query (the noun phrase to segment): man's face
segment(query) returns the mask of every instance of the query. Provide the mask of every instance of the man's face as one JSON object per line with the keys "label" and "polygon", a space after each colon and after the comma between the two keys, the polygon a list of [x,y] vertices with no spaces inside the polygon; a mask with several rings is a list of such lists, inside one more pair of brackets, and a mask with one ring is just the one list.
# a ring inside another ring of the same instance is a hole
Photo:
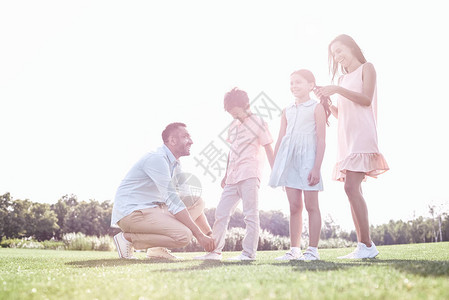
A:
{"label": "man's face", "polygon": [[173,138],[174,143],[173,147],[178,157],[191,155],[190,154],[190,148],[193,143],[191,139],[190,135],[185,127],[180,126],[174,131],[172,136]]}

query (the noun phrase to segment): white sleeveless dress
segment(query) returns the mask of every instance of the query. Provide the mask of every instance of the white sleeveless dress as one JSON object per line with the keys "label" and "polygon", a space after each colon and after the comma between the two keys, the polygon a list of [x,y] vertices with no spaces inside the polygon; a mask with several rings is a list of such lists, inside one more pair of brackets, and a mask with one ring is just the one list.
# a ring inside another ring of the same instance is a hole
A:
{"label": "white sleeveless dress", "polygon": [[276,156],[269,182],[270,187],[282,186],[309,191],[323,191],[323,185],[321,177],[319,183],[313,186],[309,185],[307,178],[315,163],[316,149],[317,144],[316,139],[316,128],[314,112],[318,101],[311,99],[306,102],[299,104],[293,104],[285,108],[285,113],[287,121],[286,133],[282,140]]}

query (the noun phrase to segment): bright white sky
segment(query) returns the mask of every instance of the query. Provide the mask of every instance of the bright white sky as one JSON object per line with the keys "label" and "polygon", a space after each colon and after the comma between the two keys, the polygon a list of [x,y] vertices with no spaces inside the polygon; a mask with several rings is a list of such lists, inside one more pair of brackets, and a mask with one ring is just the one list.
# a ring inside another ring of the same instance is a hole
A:
{"label": "bright white sky", "polygon": [[[65,194],[76,194],[80,200],[113,200],[116,188],[130,167],[147,151],[162,144],[160,134],[166,124],[177,121],[186,123],[194,141],[191,156],[182,158],[184,169],[198,175],[203,185],[203,195],[208,207],[216,207],[222,189],[195,161],[210,142],[225,151],[219,136],[232,119],[223,109],[223,94],[234,86],[245,89],[253,100],[262,91],[281,108],[293,100],[289,90],[289,74],[296,69],[308,68],[316,75],[318,85],[330,84],[327,62],[327,45],[334,37],[342,33],[350,34],[360,45],[368,60],[374,64],[378,73],[379,134],[380,148],[392,169],[376,180],[370,179],[363,186],[372,225],[427,214],[427,203],[449,203],[447,190],[449,165],[447,136],[449,100],[446,95],[449,45],[448,36],[449,21],[442,1],[427,1],[421,6],[422,1],[368,1],[227,1],[218,3],[210,1],[0,1],[0,194],[10,192],[14,199],[29,199],[36,202],[54,203]],[[329,214],[347,230],[353,226],[342,183],[330,181],[336,154],[336,122],[334,118],[327,134],[327,147],[322,169],[326,190],[319,195],[323,217]],[[288,211],[288,201],[281,189],[275,190],[267,186],[269,168],[267,163],[260,193],[260,209]],[[273,138],[277,140],[280,118],[267,118]]]}

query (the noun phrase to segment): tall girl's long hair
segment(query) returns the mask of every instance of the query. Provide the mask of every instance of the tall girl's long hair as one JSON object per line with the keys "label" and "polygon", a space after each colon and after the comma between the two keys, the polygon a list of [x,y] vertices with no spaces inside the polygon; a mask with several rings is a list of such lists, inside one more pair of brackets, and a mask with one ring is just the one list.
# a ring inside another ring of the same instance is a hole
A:
{"label": "tall girl's long hair", "polygon": [[[291,76],[295,74],[300,76],[304,78],[307,82],[315,84],[314,85],[314,92],[317,88],[315,78],[312,72],[306,69],[299,69],[301,70],[294,71],[291,75]],[[320,96],[320,103],[323,107],[325,111],[326,117],[326,123],[329,127],[330,124],[328,119],[331,114],[330,108],[330,104],[331,102],[330,97],[326,97],[322,96],[321,98]]]}
{"label": "tall girl's long hair", "polygon": [[[338,67],[338,63],[332,54],[331,48],[332,44],[338,41],[344,45],[351,49],[352,53],[362,64],[367,62],[362,51],[353,38],[345,34],[341,34],[334,39],[328,46],[328,54],[329,72],[332,76],[332,81],[333,83]],[[343,75],[348,73],[347,69],[341,66],[341,71]]]}

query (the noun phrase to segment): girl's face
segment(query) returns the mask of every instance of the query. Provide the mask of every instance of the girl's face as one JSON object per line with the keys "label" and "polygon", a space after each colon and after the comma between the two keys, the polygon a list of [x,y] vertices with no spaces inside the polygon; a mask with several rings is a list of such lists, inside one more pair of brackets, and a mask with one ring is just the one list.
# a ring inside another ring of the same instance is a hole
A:
{"label": "girl's face", "polygon": [[355,59],[355,58],[350,48],[339,41],[335,41],[331,46],[331,52],[336,62],[342,66],[342,67],[347,68],[352,64]]}
{"label": "girl's face", "polygon": [[301,99],[308,100],[309,96],[309,94],[312,90],[314,87],[314,83],[312,83],[308,82],[305,78],[298,74],[292,74],[291,76],[290,85],[290,89],[292,93],[296,99]]}

